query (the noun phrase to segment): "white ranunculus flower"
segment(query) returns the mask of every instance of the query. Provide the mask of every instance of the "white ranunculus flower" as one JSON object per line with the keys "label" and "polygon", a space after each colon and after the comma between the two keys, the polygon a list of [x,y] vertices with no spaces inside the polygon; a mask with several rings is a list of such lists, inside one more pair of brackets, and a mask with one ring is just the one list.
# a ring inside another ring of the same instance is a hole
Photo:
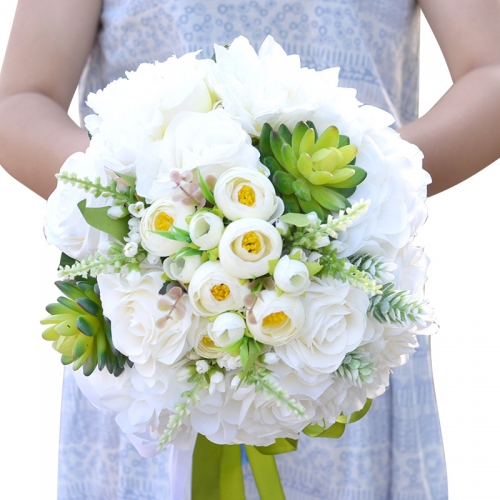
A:
{"label": "white ranunculus flower", "polygon": [[210,316],[228,311],[243,309],[244,301],[244,297],[250,292],[247,287],[241,284],[239,279],[227,273],[222,267],[220,262],[211,262],[209,261],[201,265],[194,274],[189,285],[188,291],[191,302],[196,313],[202,316]]}
{"label": "white ranunculus flower", "polygon": [[[85,220],[77,205],[81,201],[85,199],[88,207],[102,207],[111,204],[112,199],[96,198],[92,195],[77,187],[58,181],[56,189],[50,196],[47,203],[45,223],[44,229],[47,242],[73,258],[81,260],[96,252],[100,243],[108,241],[108,235],[90,226]],[[102,184],[107,185],[106,171],[86,153],[78,152],[69,157],[61,168],[60,173],[76,173],[80,179],[87,177],[92,181],[99,177]]]}
{"label": "white ranunculus flower", "polygon": [[261,276],[269,272],[269,261],[280,258],[282,249],[282,240],[281,236],[274,226],[260,219],[247,218],[232,222],[226,229],[219,243],[219,255],[220,261],[225,270],[235,277],[248,279]]}
{"label": "white ranunculus flower", "polygon": [[192,170],[199,167],[203,176],[212,175],[218,178],[224,171],[234,167],[240,167],[257,170],[266,168],[260,163],[258,150],[252,146],[250,137],[241,127],[238,122],[234,121],[222,108],[218,108],[208,113],[182,112],[174,119],[167,130],[159,153],[162,161],[158,173],[170,172],[174,169],[179,171]]}
{"label": "white ranunculus flower", "polygon": [[175,253],[188,244],[187,243],[168,239],[151,231],[168,231],[172,225],[183,230],[188,230],[189,228],[185,218],[194,213],[195,208],[192,206],[174,202],[169,198],[160,198],[153,203],[145,212],[140,223],[140,233],[142,240],[142,246],[151,254],[161,257],[167,257]]}
{"label": "white ranunculus flower", "polygon": [[206,211],[195,213],[189,224],[189,232],[192,242],[198,246],[202,250],[209,250],[218,246],[219,242],[224,231],[224,225],[222,219],[213,213]]}
{"label": "white ranunculus flower", "polygon": [[310,284],[309,274],[308,269],[305,264],[300,261],[288,258],[290,257],[285,254],[279,261],[274,270],[274,279],[277,286],[283,291],[292,295],[300,295],[307,290]]}
{"label": "white ranunculus flower", "polygon": [[125,279],[116,274],[100,274],[98,278],[104,315],[111,320],[114,346],[121,352],[130,358],[138,372],[145,377],[153,377],[158,361],[170,365],[174,363],[189,350],[188,337],[190,330],[198,327],[199,318],[192,313],[192,309],[187,295],[182,296],[175,309],[169,313],[169,318],[164,325],[159,326],[158,321],[167,314],[159,310],[157,305],[160,298],[159,291],[163,284],[162,271],[155,271],[146,274],[139,280],[131,284]]}
{"label": "white ranunculus flower", "polygon": [[190,282],[195,271],[201,266],[202,261],[200,255],[192,255],[194,256],[182,257],[175,260],[168,258],[163,261],[163,268],[167,276],[172,280],[181,282],[186,284]]}
{"label": "white ranunculus flower", "polygon": [[238,314],[229,312],[218,315],[214,321],[208,325],[208,335],[217,346],[225,348],[230,346],[242,339],[245,334],[246,326],[245,320]]}
{"label": "white ranunculus flower", "polygon": [[285,363],[299,372],[299,376],[305,380],[315,379],[320,374],[331,374],[339,367],[347,353],[352,351],[362,343],[366,325],[366,317],[369,301],[366,292],[351,287],[348,283],[343,283],[332,278],[313,278],[303,300],[304,306],[307,311],[306,322],[300,334],[285,345],[276,348],[276,352]]}
{"label": "white ranunculus flower", "polygon": [[215,186],[214,192],[214,196],[217,206],[223,213],[225,217],[232,221],[245,218],[255,218],[267,221],[282,215],[284,208],[283,202],[280,197],[276,196],[276,192],[272,183],[263,173],[250,170],[246,168],[237,167],[226,171],[219,178]]}
{"label": "white ranunculus flower", "polygon": [[255,322],[248,321],[248,327],[254,338],[258,341],[268,345],[279,346],[288,343],[299,333],[305,322],[305,311],[301,301],[298,297],[291,296],[287,294],[279,295],[274,291],[265,290],[260,293],[260,297],[255,304],[252,310]]}

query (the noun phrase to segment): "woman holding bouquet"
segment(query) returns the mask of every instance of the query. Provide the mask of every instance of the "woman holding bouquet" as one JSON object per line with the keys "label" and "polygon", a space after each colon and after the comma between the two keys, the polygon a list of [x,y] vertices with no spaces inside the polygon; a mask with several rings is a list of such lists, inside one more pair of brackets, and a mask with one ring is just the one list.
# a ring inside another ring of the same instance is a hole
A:
{"label": "woman holding bouquet", "polygon": [[[417,120],[418,52],[418,6],[411,0],[378,0],[373,2],[312,0],[303,4],[288,4],[278,1],[227,2],[186,0],[182,1],[83,0],[57,1],[20,0],[0,81],[0,162],[16,179],[46,198],[55,187],[54,175],[70,153],[86,150],[89,140],[86,132],[74,125],[65,113],[79,80],[82,118],[90,112],[83,98],[143,63],[202,49],[205,58],[211,55],[213,43],[226,44],[242,33],[257,47],[270,34],[290,53],[298,53],[305,65],[319,69],[340,65],[341,86],[357,88],[360,102],[376,105],[392,113],[403,137],[419,146],[425,154],[425,167],[434,179],[429,191],[433,195],[462,181],[500,157],[500,145],[493,131],[498,130],[500,111],[500,3],[483,0],[419,1],[440,43],[455,83],[452,88],[428,114]],[[367,498],[384,499],[447,499],[446,476],[426,338],[409,363],[394,372],[390,389],[376,401],[368,415],[348,429],[340,441],[302,438],[298,451],[276,458],[288,500]],[[149,460],[141,458],[110,417],[97,411],[81,396],[70,375],[65,381],[58,499],[163,499],[169,491],[168,460],[166,453]],[[468,135],[475,148],[461,149],[455,138]],[[248,480],[248,498],[257,498],[254,484]]]}

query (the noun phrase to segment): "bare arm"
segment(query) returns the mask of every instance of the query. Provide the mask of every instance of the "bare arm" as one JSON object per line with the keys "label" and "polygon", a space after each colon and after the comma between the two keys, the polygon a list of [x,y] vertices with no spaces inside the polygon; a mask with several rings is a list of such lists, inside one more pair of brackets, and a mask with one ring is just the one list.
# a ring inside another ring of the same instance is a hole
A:
{"label": "bare arm", "polygon": [[55,174],[68,156],[77,151],[84,151],[89,143],[86,132],[78,127],[66,114],[95,37],[101,9],[101,0],[19,0],[8,46],[0,77],[0,164],[15,178],[41,196],[47,198],[56,185]]}
{"label": "bare arm", "polygon": [[468,178],[500,157],[500,0],[418,0],[442,50],[449,68],[454,84],[438,103],[424,116],[400,130],[402,137],[417,144],[425,154],[424,166],[431,174],[433,182],[429,187],[429,195],[439,193]]}

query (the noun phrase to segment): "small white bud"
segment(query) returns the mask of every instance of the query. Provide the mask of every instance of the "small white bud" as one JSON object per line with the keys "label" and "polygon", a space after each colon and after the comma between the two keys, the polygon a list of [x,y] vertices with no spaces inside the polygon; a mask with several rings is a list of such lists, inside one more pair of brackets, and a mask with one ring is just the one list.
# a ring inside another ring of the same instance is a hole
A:
{"label": "small white bud", "polygon": [[209,366],[207,362],[204,360],[200,360],[196,362],[196,369],[199,374],[201,374],[205,373],[209,370]]}
{"label": "small white bud", "polygon": [[139,220],[135,218],[130,218],[128,222],[129,228],[135,228],[139,229],[140,225],[140,221]]}
{"label": "small white bud", "polygon": [[275,352],[268,352],[264,354],[262,358],[262,362],[267,365],[271,365],[276,363],[280,360]]}
{"label": "small white bud", "polygon": [[290,235],[290,228],[288,224],[284,222],[280,219],[279,218],[276,224],[276,228],[281,235],[285,237]]}
{"label": "small white bud", "polygon": [[126,244],[123,251],[124,255],[128,258],[132,258],[133,257],[137,254],[138,250],[138,245],[135,241],[130,241],[130,242]]}
{"label": "small white bud", "polygon": [[137,218],[142,218],[145,212],[145,208],[144,203],[139,201],[139,202],[129,205],[128,209],[129,209],[130,214]]}
{"label": "small white bud", "polygon": [[160,257],[154,255],[150,253],[149,252],[146,258],[147,262],[151,265],[155,265],[159,264],[161,260]]}
{"label": "small white bud", "polygon": [[137,244],[141,242],[141,237],[139,232],[131,232],[128,234],[127,241],[133,242]]}
{"label": "small white bud", "polygon": [[129,215],[129,211],[128,210],[125,206],[121,205],[117,206],[113,206],[108,209],[107,213],[108,217],[109,217],[115,220],[125,217]]}
{"label": "small white bud", "polygon": [[231,382],[231,387],[233,388],[237,388],[240,383],[241,380],[239,375],[235,375]]}
{"label": "small white bud", "polygon": [[213,384],[217,384],[223,381],[224,379],[222,372],[218,371],[217,371],[211,375],[210,379],[210,383]]}

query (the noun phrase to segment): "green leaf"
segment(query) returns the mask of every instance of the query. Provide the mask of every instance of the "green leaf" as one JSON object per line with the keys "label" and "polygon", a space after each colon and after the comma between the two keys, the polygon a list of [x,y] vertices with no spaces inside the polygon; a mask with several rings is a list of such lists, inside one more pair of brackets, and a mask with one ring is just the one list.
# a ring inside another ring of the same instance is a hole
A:
{"label": "green leaf", "polygon": [[285,141],[290,145],[292,145],[292,135],[290,131],[286,125],[282,124],[281,124],[278,130],[278,132]]}
{"label": "green leaf", "polygon": [[261,353],[261,349],[258,343],[255,339],[249,339],[247,344],[248,346],[248,356],[245,363],[243,365],[243,358],[241,358],[242,363],[243,367],[242,376],[242,381],[246,378],[249,372],[250,372]]}
{"label": "green leaf", "polygon": [[191,238],[190,240],[189,232],[177,227],[172,225],[169,230],[165,231],[155,231],[151,230],[150,232],[154,233],[171,240],[183,242],[187,243],[191,243]]}
{"label": "green leaf", "polygon": [[[246,366],[248,361],[249,355],[249,346],[248,348],[249,337],[245,337],[241,340],[243,340],[240,350],[240,357],[243,368],[244,367]],[[245,380],[242,376],[241,381]]]}
{"label": "green leaf", "polygon": [[293,225],[297,227],[308,227],[311,223],[307,216],[305,214],[297,213],[287,213],[279,218],[285,223]]}
{"label": "green leaf", "polygon": [[319,203],[313,199],[307,202],[300,199],[298,199],[299,205],[300,203],[301,210],[305,213],[315,212],[321,220],[325,220],[326,218],[325,213],[323,209]]}
{"label": "green leaf", "polygon": [[319,140],[318,139],[318,133],[316,128],[313,122],[311,121],[307,121],[306,123],[309,127],[309,128],[313,129],[315,136],[315,141]]}
{"label": "green leaf", "polygon": [[271,176],[280,171],[285,173],[285,171],[277,161],[274,157],[270,156],[264,158],[263,163],[266,167],[270,170]]}
{"label": "green leaf", "polygon": [[293,184],[296,180],[294,176],[286,172],[282,171],[276,171],[272,176],[272,182],[278,192],[286,195],[290,195],[294,194]]}
{"label": "green leaf", "polygon": [[335,187],[331,187],[332,190],[340,194],[346,198],[348,198],[354,194],[356,190],[356,188],[355,187],[351,188],[338,188],[336,185]]}
{"label": "green leaf", "polygon": [[310,278],[311,277],[315,275],[319,272],[320,272],[323,267],[322,265],[317,262],[304,262],[304,263],[308,270]]}
{"label": "green leaf", "polygon": [[198,182],[199,182],[202,193],[206,200],[213,205],[215,205],[215,199],[212,192],[206,183],[206,182],[203,177],[199,168],[197,168],[198,178]]}
{"label": "green leaf", "polygon": [[350,145],[350,138],[344,135],[340,135],[339,138],[339,142],[337,147],[339,148],[343,147],[347,145]]}
{"label": "green leaf", "polygon": [[272,157],[273,155],[271,146],[270,141],[270,135],[272,131],[272,127],[267,123],[265,123],[262,128],[260,137],[259,148],[258,148],[261,154],[261,160],[267,157]]}
{"label": "green leaf", "polygon": [[282,153],[282,149],[285,144],[287,144],[285,140],[276,132],[272,131],[270,135],[270,143],[272,151],[274,156],[281,165],[283,165],[284,161]]}
{"label": "green leaf", "polygon": [[276,258],[278,259],[273,259],[268,261],[269,267],[269,273],[272,277],[274,275],[274,271],[280,259],[281,258]]}
{"label": "green leaf", "polygon": [[300,153],[300,144],[304,135],[309,128],[305,122],[298,122],[295,127],[292,136],[292,146],[296,157],[300,156],[299,151]]}
{"label": "green leaf", "polygon": [[78,207],[87,223],[91,226],[99,230],[112,236],[121,242],[125,242],[124,238],[129,232],[128,217],[114,220],[110,218],[107,214],[109,207],[93,208],[86,207],[86,200],[83,200],[78,203]]}
{"label": "green leaf", "polygon": [[311,200],[311,194],[309,184],[307,180],[303,179],[298,179],[293,182],[292,186],[294,191],[296,195],[299,199],[307,202]]}
{"label": "green leaf", "polygon": [[318,139],[313,149],[312,154],[324,148],[330,148],[332,147],[337,148],[339,140],[339,133],[338,128],[334,126],[330,126],[324,131]]}
{"label": "green leaf", "polygon": [[301,208],[295,195],[282,195],[282,197],[285,207],[285,211],[289,213],[299,213],[301,212]]}
{"label": "green leaf", "polygon": [[328,210],[335,211],[343,210],[350,206],[349,202],[346,198],[332,190],[326,187],[322,186],[311,186],[311,193],[314,198],[320,205]]}
{"label": "green leaf", "polygon": [[197,255],[202,255],[203,251],[186,246],[179,250],[172,258],[174,261],[179,259]]}
{"label": "green leaf", "polygon": [[332,184],[336,189],[339,188],[343,189],[346,188],[352,188],[360,184],[364,181],[368,173],[363,169],[359,167],[355,166],[349,166],[349,169],[354,170],[354,174],[346,180],[341,182],[336,182]]}
{"label": "green leaf", "polygon": [[96,317],[85,315],[87,316],[79,316],[76,321],[76,325],[79,331],[85,335],[89,337],[94,336],[101,327],[100,321]]}
{"label": "green leaf", "polygon": [[136,183],[137,179],[135,177],[120,173],[116,172],[114,172],[116,175],[122,179],[135,191]]}
{"label": "green leaf", "polygon": [[94,302],[94,301],[87,297],[82,297],[76,299],[77,304],[85,311],[93,316],[97,316],[100,310],[100,306]]}

